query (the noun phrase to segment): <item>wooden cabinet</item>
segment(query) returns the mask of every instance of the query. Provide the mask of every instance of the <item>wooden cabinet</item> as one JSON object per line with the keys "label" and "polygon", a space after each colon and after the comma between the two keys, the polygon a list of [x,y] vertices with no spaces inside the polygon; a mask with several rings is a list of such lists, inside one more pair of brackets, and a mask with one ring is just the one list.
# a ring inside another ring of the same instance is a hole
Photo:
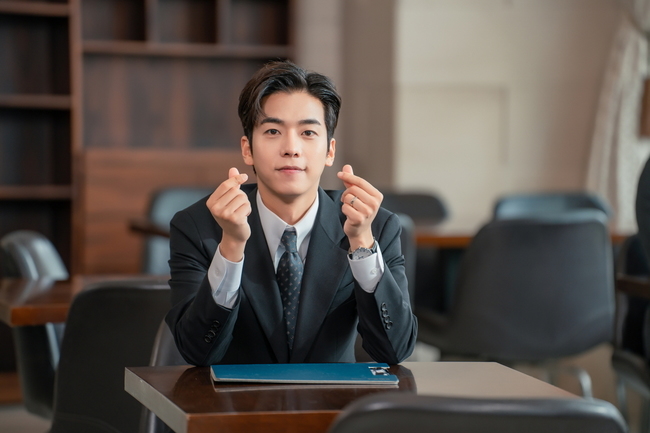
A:
{"label": "wooden cabinet", "polygon": [[40,231],[50,238],[61,252],[67,265],[71,266],[71,205],[73,194],[71,159],[71,119],[70,28],[70,6],[65,3],[49,3],[18,1],[0,1],[0,236],[17,229],[31,229]]}
{"label": "wooden cabinet", "polygon": [[242,132],[237,113],[238,94],[247,80],[266,60],[292,58],[291,23],[292,0],[122,0],[14,1],[0,0],[0,236],[17,229],[36,229],[52,239],[72,272],[139,272],[141,239],[128,231],[128,219],[145,215],[150,194],[159,188],[175,185],[216,185],[226,177],[229,165],[240,165],[239,143]]}

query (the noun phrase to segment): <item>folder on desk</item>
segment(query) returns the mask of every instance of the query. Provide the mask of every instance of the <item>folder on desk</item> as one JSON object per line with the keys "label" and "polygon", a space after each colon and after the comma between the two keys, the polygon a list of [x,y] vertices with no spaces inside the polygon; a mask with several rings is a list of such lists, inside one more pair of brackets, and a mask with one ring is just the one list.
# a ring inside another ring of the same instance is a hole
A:
{"label": "folder on desk", "polygon": [[347,385],[362,384],[370,384],[393,385],[399,382],[397,376],[390,374],[388,364],[380,363],[306,363],[304,364],[250,364],[228,365],[212,365],[210,369],[212,380],[216,382],[267,383],[314,384],[343,384]]}

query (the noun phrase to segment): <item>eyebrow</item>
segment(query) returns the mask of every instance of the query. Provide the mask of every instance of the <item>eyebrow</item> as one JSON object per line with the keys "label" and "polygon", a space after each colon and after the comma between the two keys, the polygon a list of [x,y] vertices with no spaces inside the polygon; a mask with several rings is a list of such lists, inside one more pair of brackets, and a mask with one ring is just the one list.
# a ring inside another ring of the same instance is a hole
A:
{"label": "eyebrow", "polygon": [[[260,126],[261,124],[270,123],[284,125],[284,121],[278,118],[270,117],[266,117],[260,121]],[[317,119],[311,118],[307,118],[309,119],[304,119],[299,121],[298,124],[301,125],[321,125],[321,124]]]}

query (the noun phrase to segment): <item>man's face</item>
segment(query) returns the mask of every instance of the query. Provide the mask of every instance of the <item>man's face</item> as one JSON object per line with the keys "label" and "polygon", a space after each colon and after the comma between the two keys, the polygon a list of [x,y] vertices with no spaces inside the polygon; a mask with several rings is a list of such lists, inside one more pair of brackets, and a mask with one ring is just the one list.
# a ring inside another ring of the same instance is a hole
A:
{"label": "man's face", "polygon": [[323,106],[319,100],[305,92],[278,92],[266,97],[262,105],[264,113],[253,130],[253,151],[246,137],[242,137],[241,142],[244,160],[247,165],[254,165],[256,171],[259,189],[263,199],[270,194],[288,203],[300,198],[313,199],[316,194],[324,167],[333,165],[336,141],[332,139],[328,150],[327,132],[325,126]]}

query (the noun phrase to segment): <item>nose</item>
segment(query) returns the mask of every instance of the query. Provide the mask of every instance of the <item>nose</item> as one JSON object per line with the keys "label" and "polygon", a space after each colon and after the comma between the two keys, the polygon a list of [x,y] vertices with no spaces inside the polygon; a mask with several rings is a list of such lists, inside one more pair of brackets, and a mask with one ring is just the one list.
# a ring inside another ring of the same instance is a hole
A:
{"label": "nose", "polygon": [[282,155],[286,157],[296,157],[300,156],[301,148],[301,144],[299,138],[294,134],[288,134],[287,138],[284,141],[282,151]]}

